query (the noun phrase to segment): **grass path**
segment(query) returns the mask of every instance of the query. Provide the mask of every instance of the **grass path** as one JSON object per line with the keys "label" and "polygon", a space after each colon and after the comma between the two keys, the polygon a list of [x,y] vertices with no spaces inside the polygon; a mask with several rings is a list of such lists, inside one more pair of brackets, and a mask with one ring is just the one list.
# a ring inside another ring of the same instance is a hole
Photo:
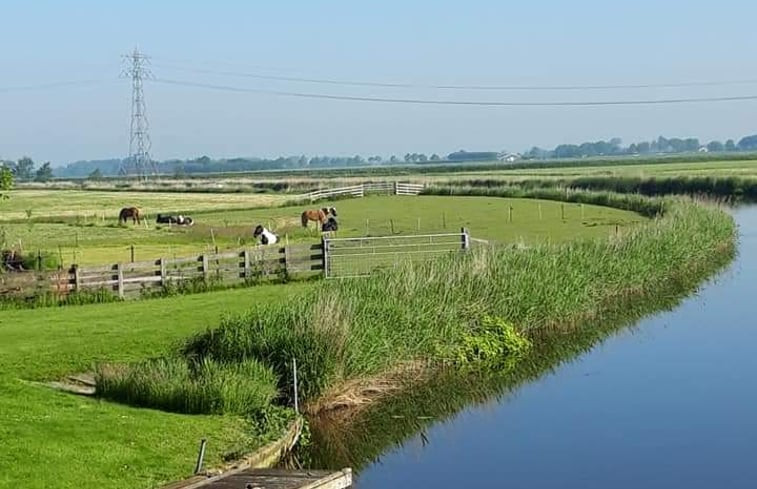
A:
{"label": "grass path", "polygon": [[147,409],[138,409],[58,392],[33,382],[58,378],[65,374],[86,370],[98,361],[129,361],[165,353],[170,347],[193,333],[217,324],[221,314],[245,311],[262,303],[278,300],[309,286],[305,284],[290,284],[285,286],[266,286],[136,302],[1,312],[0,318],[0,439],[4,441],[0,454],[0,486],[34,488],[147,488],[191,473],[199,439],[208,438],[208,464],[218,463],[226,450],[260,445],[265,440],[249,438],[250,428],[243,419],[232,417],[176,415]]}

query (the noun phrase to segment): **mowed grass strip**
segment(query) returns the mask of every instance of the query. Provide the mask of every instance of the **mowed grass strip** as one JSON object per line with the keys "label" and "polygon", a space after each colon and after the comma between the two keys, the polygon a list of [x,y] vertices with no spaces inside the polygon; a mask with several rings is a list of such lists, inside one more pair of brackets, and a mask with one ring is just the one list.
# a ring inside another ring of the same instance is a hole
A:
{"label": "mowed grass strip", "polygon": [[0,453],[0,487],[50,488],[151,488],[163,482],[191,474],[200,438],[208,438],[207,465],[219,464],[223,454],[230,450],[250,449],[266,441],[265,437],[251,437],[252,427],[243,417],[182,415],[147,409],[139,409],[59,392],[37,383],[92,369],[96,362],[127,362],[163,355],[188,336],[217,324],[224,314],[241,312],[261,305],[285,300],[286,295],[305,291],[311,284],[291,284],[284,286],[265,286],[135,302],[0,312],[0,436],[5,447]]}

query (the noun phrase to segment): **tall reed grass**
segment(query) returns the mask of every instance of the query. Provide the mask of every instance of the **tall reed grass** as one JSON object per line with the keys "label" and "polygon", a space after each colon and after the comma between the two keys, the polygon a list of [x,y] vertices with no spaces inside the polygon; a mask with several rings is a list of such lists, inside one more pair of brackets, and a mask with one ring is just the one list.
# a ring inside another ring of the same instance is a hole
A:
{"label": "tall reed grass", "polygon": [[487,332],[485,317],[512,324],[517,332],[537,342],[541,336],[572,329],[641,302],[654,302],[692,290],[706,277],[729,260],[734,252],[735,228],[733,220],[721,209],[687,200],[668,201],[631,195],[572,193],[566,198],[593,203],[607,203],[657,217],[637,230],[610,240],[587,240],[559,246],[541,246],[525,249],[483,247],[466,254],[428,262],[408,262],[366,278],[325,282],[298,300],[257,308],[242,316],[225,320],[220,327],[192,338],[184,348],[184,354],[220,362],[235,362],[255,358],[272,367],[279,378],[279,387],[285,395],[293,386],[290,363],[296,357],[300,370],[298,388],[310,401],[339,385],[354,380],[383,374],[413,362],[448,363],[465,356],[461,348]]}
{"label": "tall reed grass", "polygon": [[131,365],[112,366],[100,365],[96,373],[96,393],[101,397],[133,405],[191,414],[232,414],[245,415],[265,410],[277,396],[276,381],[274,372],[254,358],[232,363],[222,363],[207,359],[196,361],[175,357],[168,357],[149,360]]}

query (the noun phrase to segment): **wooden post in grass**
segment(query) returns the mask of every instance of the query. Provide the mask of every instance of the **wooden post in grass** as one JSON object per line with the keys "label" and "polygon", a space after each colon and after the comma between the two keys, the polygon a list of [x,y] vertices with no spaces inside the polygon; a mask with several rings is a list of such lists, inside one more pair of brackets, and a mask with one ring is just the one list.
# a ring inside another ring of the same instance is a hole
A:
{"label": "wooden post in grass", "polygon": [[195,469],[194,474],[196,475],[200,473],[202,469],[203,462],[205,453],[206,445],[207,442],[205,438],[201,439],[199,451]]}
{"label": "wooden post in grass", "polygon": [[561,203],[561,216],[562,220],[565,220],[565,207],[564,203]]}
{"label": "wooden post in grass", "polygon": [[541,203],[538,203],[538,209],[539,219],[540,221],[543,220],[542,207]]}
{"label": "wooden post in grass", "polygon": [[393,219],[390,219],[390,226],[392,236],[394,233],[395,235]]}
{"label": "wooden post in grass", "polygon": [[245,249],[242,253],[243,263],[242,262],[243,268],[243,273],[242,275],[245,280],[250,278],[251,269],[250,264],[250,255],[249,250]]}
{"label": "wooden post in grass", "polygon": [[80,278],[79,269],[78,265],[74,264],[73,264],[70,270],[70,271],[73,275],[74,289],[75,293],[80,291]]}
{"label": "wooden post in grass", "polygon": [[134,245],[131,245],[130,248],[130,260],[132,264],[135,260],[135,249]]}
{"label": "wooden post in grass", "polygon": [[417,219],[417,231],[420,232],[421,226],[421,219],[419,216]]}
{"label": "wooden post in grass", "polygon": [[461,228],[461,248],[464,252],[465,251],[469,249],[470,243],[468,231],[465,227]]}
{"label": "wooden post in grass", "polygon": [[115,277],[117,281],[117,292],[119,298],[124,298],[124,291],[123,270],[122,266],[119,262],[113,266],[116,272]]}
{"label": "wooden post in grass", "polygon": [[512,223],[513,209],[513,207],[511,206],[509,206],[508,213],[508,222],[511,223]]}
{"label": "wooden post in grass", "polygon": [[368,236],[369,236],[369,218],[366,218],[366,228],[365,235]]}
{"label": "wooden post in grass", "polygon": [[294,404],[295,412],[299,415],[299,407],[298,390],[297,371],[297,367],[296,358],[293,358],[293,384]]}
{"label": "wooden post in grass", "polygon": [[208,279],[209,269],[208,262],[208,258],[206,254],[203,254],[200,258],[202,264],[202,268],[201,268],[203,276],[203,280],[207,283]]}
{"label": "wooden post in grass", "polygon": [[581,218],[583,222],[585,214],[584,211],[584,205],[582,202],[580,205],[581,214]]}
{"label": "wooden post in grass", "polygon": [[161,257],[158,261],[159,269],[159,271],[161,279],[160,281],[161,287],[165,287],[166,285],[166,267],[165,258]]}
{"label": "wooden post in grass", "polygon": [[446,229],[446,214],[444,211],[442,214],[442,228],[445,229]]}

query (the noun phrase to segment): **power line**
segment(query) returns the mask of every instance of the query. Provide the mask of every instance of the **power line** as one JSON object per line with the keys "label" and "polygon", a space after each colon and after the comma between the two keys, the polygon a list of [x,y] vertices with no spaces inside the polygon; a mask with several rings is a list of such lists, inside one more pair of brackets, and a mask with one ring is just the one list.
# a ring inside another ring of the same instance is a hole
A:
{"label": "power line", "polygon": [[381,82],[346,80],[323,78],[270,75],[256,73],[181,67],[159,64],[158,67],[196,73],[249,78],[267,80],[346,86],[415,89],[466,90],[489,91],[568,91],[666,88],[706,87],[757,84],[757,79],[728,80],[714,81],[691,81],[664,83],[614,84],[574,85],[475,85],[453,84],[423,84],[403,82]]}
{"label": "power line", "polygon": [[138,47],[130,54],[123,57],[127,64],[121,76],[131,78],[132,82],[132,98],[129,155],[128,161],[119,168],[119,173],[123,175],[135,174],[141,180],[147,179],[148,175],[157,175],[157,168],[150,156],[151,143],[149,135],[149,126],[146,114],[146,108],[143,90],[143,81],[153,76],[147,67],[149,63],[149,57],[139,52]]}
{"label": "power line", "polygon": [[174,85],[241,93],[252,93],[292,97],[363,102],[403,104],[438,105],[470,106],[515,107],[544,107],[599,106],[662,105],[696,103],[710,103],[757,100],[757,95],[710,97],[675,98],[657,99],[618,100],[602,101],[485,101],[463,100],[441,100],[410,98],[388,98],[380,97],[339,95],[285,91],[240,87],[158,78],[154,78],[155,82]]}
{"label": "power line", "polygon": [[64,81],[33,85],[12,86],[6,87],[0,87],[0,93],[23,91],[45,90],[59,88],[84,86],[107,83],[114,80],[76,80],[74,81]]}

